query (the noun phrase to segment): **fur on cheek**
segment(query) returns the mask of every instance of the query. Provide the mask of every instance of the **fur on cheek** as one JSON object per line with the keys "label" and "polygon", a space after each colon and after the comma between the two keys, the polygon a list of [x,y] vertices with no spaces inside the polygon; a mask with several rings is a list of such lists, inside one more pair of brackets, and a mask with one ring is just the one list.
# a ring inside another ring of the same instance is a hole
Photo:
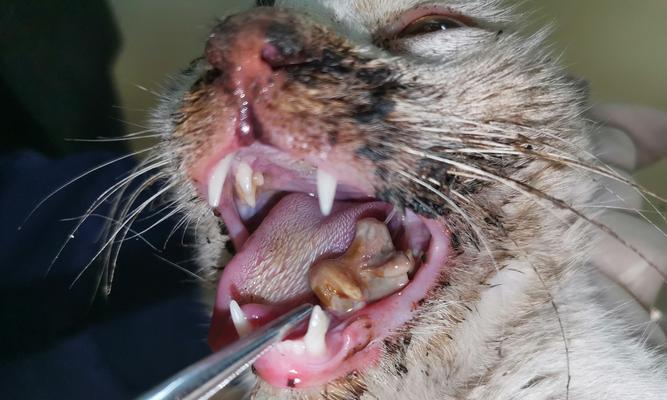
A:
{"label": "fur on cheek", "polygon": [[[378,83],[351,67],[332,79],[332,73],[306,71],[288,87],[294,102],[283,101],[276,118],[299,117],[298,121],[326,119],[325,127],[342,128],[345,134],[327,135],[329,142],[356,144],[356,159],[374,165],[376,197],[445,221],[457,237],[457,254],[451,261],[451,272],[420,308],[414,319],[384,342],[380,364],[352,374],[322,388],[307,390],[279,390],[260,382],[253,391],[254,398],[311,399],[606,399],[662,398],[667,391],[664,361],[644,348],[615,317],[596,302],[599,292],[586,258],[601,232],[585,220],[595,215],[572,213],[592,199],[598,185],[590,172],[569,161],[584,159],[589,150],[585,95],[542,50],[543,37],[482,35],[481,48],[463,52],[450,51],[442,62],[382,54],[364,65],[381,65]],[[157,128],[166,134],[160,151],[173,156],[167,169],[175,188],[173,194],[196,229],[199,263],[214,281],[226,259],[225,243],[229,242],[219,219],[199,197],[184,171],[188,158],[195,159],[212,135],[209,121],[217,116],[205,87],[190,93],[203,69],[200,65],[180,80],[156,115]],[[190,113],[192,125],[180,129],[175,119],[183,111]],[[466,2],[469,12],[495,6],[495,2]],[[295,5],[299,1],[278,1],[279,5]],[[404,0],[401,4],[411,7],[415,2]],[[308,9],[317,9],[318,2],[311,2]]]}

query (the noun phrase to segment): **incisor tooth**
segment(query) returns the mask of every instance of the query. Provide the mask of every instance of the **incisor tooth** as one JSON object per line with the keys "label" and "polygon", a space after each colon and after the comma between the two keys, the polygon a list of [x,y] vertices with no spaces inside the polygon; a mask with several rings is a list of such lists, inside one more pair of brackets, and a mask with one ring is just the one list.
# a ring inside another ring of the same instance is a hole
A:
{"label": "incisor tooth", "polygon": [[317,192],[321,211],[324,216],[328,216],[332,209],[337,187],[337,179],[333,176],[319,168],[317,174]]}
{"label": "incisor tooth", "polygon": [[231,165],[231,163],[234,157],[234,153],[228,155],[223,159],[218,162],[209,178],[208,187],[208,201],[211,207],[215,208],[219,207],[225,181]]}
{"label": "incisor tooth", "polygon": [[245,315],[239,305],[235,300],[232,300],[229,307],[232,320],[239,336],[240,337],[246,336],[248,334],[253,330]]}
{"label": "incisor tooth", "polygon": [[312,311],[307,332],[303,340],[305,344],[306,350],[309,354],[316,356],[323,355],[326,351],[326,343],[325,338],[330,322],[329,318],[323,310],[319,306],[315,306]]}
{"label": "incisor tooth", "polygon": [[256,205],[256,198],[255,194],[256,184],[260,179],[257,178],[252,169],[246,162],[241,162],[238,166],[235,177],[238,191],[240,196],[249,207],[254,208]]}

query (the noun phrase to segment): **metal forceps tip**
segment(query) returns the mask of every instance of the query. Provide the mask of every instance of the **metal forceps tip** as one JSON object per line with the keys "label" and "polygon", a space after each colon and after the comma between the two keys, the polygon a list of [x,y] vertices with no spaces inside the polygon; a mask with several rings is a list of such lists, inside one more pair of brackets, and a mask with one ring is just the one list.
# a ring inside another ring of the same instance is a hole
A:
{"label": "metal forceps tip", "polygon": [[311,314],[313,306],[309,304],[303,304],[275,320],[234,343],[190,366],[161,384],[149,392],[141,396],[137,400],[205,400],[209,399],[221,390],[248,368],[272,345],[282,340]]}

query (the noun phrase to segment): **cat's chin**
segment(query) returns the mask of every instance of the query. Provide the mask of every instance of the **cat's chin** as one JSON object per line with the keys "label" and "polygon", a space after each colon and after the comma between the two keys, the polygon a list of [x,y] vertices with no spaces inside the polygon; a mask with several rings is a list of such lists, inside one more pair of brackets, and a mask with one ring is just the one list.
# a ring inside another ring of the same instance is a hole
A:
{"label": "cat's chin", "polygon": [[198,189],[223,220],[237,251],[227,264],[220,279],[209,336],[211,347],[217,350],[301,304],[312,303],[316,305],[309,322],[298,329],[286,340],[271,348],[254,365],[259,378],[278,388],[305,388],[318,386],[345,376],[353,371],[361,372],[376,363],[381,354],[383,340],[409,321],[428,298],[431,290],[447,280],[447,268],[450,249],[450,234],[443,219],[427,219],[407,209],[400,212],[388,203],[377,200],[348,184],[337,185],[338,179],[323,178],[316,166],[287,169],[286,164],[272,164],[269,158],[236,154],[228,159],[227,154],[208,164],[212,166],[198,181],[207,183]]}

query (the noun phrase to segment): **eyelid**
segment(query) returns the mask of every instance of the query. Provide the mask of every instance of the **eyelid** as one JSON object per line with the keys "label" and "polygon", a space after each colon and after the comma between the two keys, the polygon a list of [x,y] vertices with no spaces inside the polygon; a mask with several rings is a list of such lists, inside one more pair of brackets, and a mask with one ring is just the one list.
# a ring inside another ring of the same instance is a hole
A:
{"label": "eyelid", "polygon": [[399,34],[413,22],[423,17],[430,16],[430,15],[448,17],[459,21],[466,26],[476,26],[474,20],[453,10],[450,8],[434,5],[430,6],[419,6],[401,13],[378,32],[380,37],[391,38],[395,37]]}

